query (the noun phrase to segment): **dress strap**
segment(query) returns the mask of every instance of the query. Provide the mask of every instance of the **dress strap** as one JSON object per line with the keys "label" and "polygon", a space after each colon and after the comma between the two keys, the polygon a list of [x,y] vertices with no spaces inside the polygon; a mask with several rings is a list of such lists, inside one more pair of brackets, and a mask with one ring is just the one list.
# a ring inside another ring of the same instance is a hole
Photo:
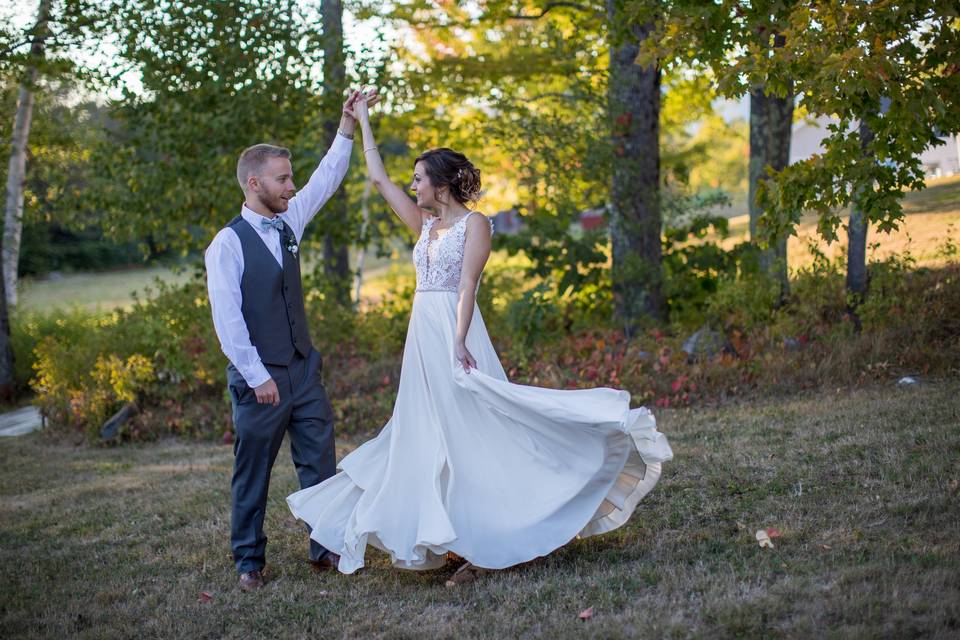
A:
{"label": "dress strap", "polygon": [[493,220],[485,215],[478,211],[471,211],[459,221],[458,220],[458,224],[463,223],[465,228],[467,219],[476,214],[486,218],[490,226],[490,232],[492,236],[494,229],[494,225]]}

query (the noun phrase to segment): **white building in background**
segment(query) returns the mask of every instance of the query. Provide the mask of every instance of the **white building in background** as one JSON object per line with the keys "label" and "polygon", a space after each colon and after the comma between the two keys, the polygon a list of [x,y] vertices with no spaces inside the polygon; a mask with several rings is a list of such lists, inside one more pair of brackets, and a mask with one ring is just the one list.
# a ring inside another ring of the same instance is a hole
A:
{"label": "white building in background", "polygon": [[[798,162],[822,151],[821,142],[829,133],[827,125],[835,123],[835,119],[824,116],[814,118],[807,118],[796,123],[793,128],[790,152],[790,163]],[[942,138],[945,144],[929,147],[922,154],[920,160],[928,177],[949,176],[960,173],[960,142],[957,135]]]}

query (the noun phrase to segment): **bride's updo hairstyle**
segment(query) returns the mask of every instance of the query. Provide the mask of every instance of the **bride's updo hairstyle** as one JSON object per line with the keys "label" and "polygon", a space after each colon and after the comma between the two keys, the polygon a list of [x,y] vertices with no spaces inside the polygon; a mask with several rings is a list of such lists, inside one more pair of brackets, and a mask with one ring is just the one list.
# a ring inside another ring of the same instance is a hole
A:
{"label": "bride's updo hairstyle", "polygon": [[479,200],[481,189],[480,171],[463,154],[448,148],[441,147],[429,150],[418,156],[414,162],[414,167],[418,162],[423,162],[426,173],[430,180],[431,185],[435,188],[448,187],[450,193],[460,204],[475,203]]}

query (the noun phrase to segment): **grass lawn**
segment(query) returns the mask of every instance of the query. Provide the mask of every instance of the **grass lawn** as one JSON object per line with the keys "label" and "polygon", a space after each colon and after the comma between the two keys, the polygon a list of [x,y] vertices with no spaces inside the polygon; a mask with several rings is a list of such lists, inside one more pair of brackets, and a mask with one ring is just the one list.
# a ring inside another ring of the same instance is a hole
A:
{"label": "grass lawn", "polygon": [[[902,254],[909,251],[919,264],[926,266],[941,265],[946,261],[940,250],[948,239],[955,245],[960,245],[960,175],[930,180],[926,189],[906,194],[903,204],[905,217],[897,230],[889,233],[879,233],[875,227],[868,230],[867,245],[877,243],[878,247],[868,250],[868,260],[881,260],[895,254]],[[807,214],[798,226],[796,235],[789,238],[787,254],[791,269],[807,266],[814,260],[807,243],[814,241],[819,249],[831,258],[847,254],[847,233],[844,227],[838,230],[839,241],[828,246],[819,237],[816,230],[817,216]],[[728,248],[749,238],[749,219],[746,214],[730,218],[730,237],[721,244]],[[850,213],[846,212],[841,215],[845,226]]]}
{"label": "grass lawn", "polygon": [[[604,536],[574,542],[544,559],[484,577],[455,591],[442,586],[454,567],[422,574],[390,569],[382,553],[368,553],[368,569],[358,576],[316,575],[305,565],[306,535],[285,508],[284,497],[295,488],[295,477],[285,449],[276,466],[267,517],[269,583],[259,594],[239,593],[228,547],[231,450],[229,446],[180,442],[98,449],[53,443],[43,434],[0,440],[0,607],[4,637],[163,638],[410,637],[452,638],[569,637],[958,637],[960,629],[960,381],[953,378],[901,389],[893,384],[704,409],[659,412],[660,425],[676,452],[660,483],[625,527]],[[753,533],[764,526],[781,530],[774,549],[759,548]],[[578,612],[592,606],[593,618],[580,622]],[[197,602],[203,591],[213,594],[210,603]],[[344,453],[359,442],[340,442]]]}
{"label": "grass lawn", "polygon": [[19,295],[18,309],[28,311],[47,311],[57,307],[79,306],[91,311],[105,311],[132,305],[132,292],[142,292],[145,287],[153,287],[157,279],[172,284],[187,281],[191,274],[189,270],[177,273],[166,267],[134,268],[102,272],[90,272],[65,274],[57,279],[24,279]]}
{"label": "grass lawn", "polygon": [[[186,282],[192,275],[192,269],[185,269],[178,272],[166,267],[149,267],[108,271],[65,274],[55,279],[45,278],[25,278],[21,283],[17,310],[29,312],[46,312],[56,308],[79,306],[89,311],[108,311],[132,306],[134,292],[142,293],[146,287],[155,287],[157,278],[171,285]],[[378,299],[396,278],[389,275],[398,268],[412,281],[414,276],[409,250],[398,241],[395,252],[396,257],[379,257],[371,254],[366,261],[361,295],[363,299]],[[305,264],[304,271],[312,267]]]}

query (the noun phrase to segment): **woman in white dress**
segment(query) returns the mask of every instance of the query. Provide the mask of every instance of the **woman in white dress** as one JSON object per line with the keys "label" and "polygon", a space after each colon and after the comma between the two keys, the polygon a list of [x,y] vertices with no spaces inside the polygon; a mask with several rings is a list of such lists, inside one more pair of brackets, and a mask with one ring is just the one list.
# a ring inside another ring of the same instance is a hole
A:
{"label": "woman in white dress", "polygon": [[661,475],[661,463],[673,458],[667,439],[656,430],[654,418],[646,408],[630,409],[630,393],[616,389],[555,390],[508,383],[474,299],[490,251],[492,224],[487,217],[468,208],[480,195],[480,173],[463,155],[445,148],[428,151],[416,159],[412,186],[416,204],[387,175],[373,137],[366,101],[358,100],[354,109],[362,130],[365,158],[371,181],[400,218],[420,237],[413,251],[417,284],[403,357],[399,389],[392,416],[378,436],[362,445],[339,463],[340,472],[323,483],[291,494],[286,501],[294,514],[312,527],[312,538],[340,556],[338,569],[349,575],[362,567],[368,543],[388,553],[397,568],[434,569],[444,565],[448,551],[466,559],[447,586],[468,580],[484,569],[501,569],[545,555],[573,539],[607,532],[624,524]]}

